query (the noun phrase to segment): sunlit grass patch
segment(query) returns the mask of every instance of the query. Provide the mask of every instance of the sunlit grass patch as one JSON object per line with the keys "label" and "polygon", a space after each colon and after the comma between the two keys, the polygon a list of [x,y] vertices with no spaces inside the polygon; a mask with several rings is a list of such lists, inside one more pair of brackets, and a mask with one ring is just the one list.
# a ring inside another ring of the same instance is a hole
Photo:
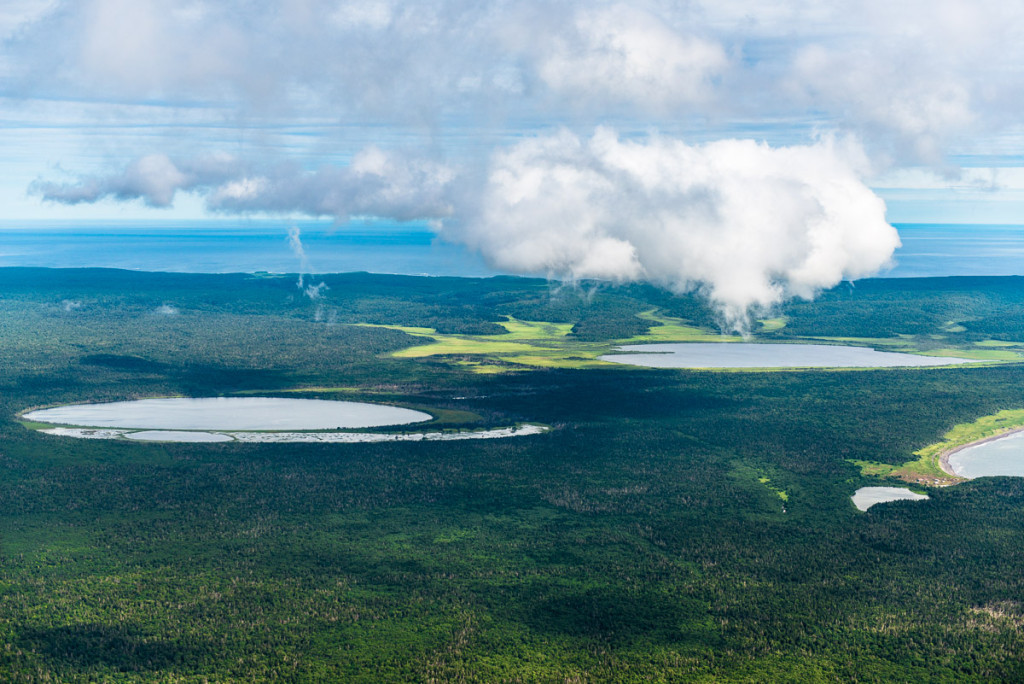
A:
{"label": "sunlit grass patch", "polygon": [[777,331],[783,328],[787,325],[788,321],[787,317],[775,317],[777,318],[763,319],[759,319],[758,322],[761,326],[758,332],[768,333]]}
{"label": "sunlit grass patch", "polygon": [[656,323],[646,333],[623,340],[618,340],[614,344],[626,344],[648,342],[723,342],[743,341],[740,336],[722,334],[694,326],[681,319],[663,315],[652,309],[638,314],[639,318]]}
{"label": "sunlit grass patch", "polygon": [[456,362],[456,365],[466,368],[474,373],[483,375],[504,374],[502,373],[514,372],[521,369],[514,368],[509,366],[492,363],[482,363],[474,361],[463,361]]}
{"label": "sunlit grass patch", "polygon": [[1017,352],[999,349],[971,349],[949,348],[941,348],[939,349],[925,350],[918,352],[923,355],[941,357],[963,358],[980,360],[1001,361],[1016,361],[1021,360],[1022,356]]}
{"label": "sunlit grass patch", "polygon": [[418,358],[439,355],[459,355],[463,354],[480,355],[486,355],[510,353],[523,353],[533,350],[532,346],[524,343],[514,342],[497,341],[480,337],[466,337],[444,336],[438,335],[434,343],[407,348],[391,353],[395,358]]}
{"label": "sunlit grass patch", "polygon": [[854,459],[847,459],[848,462],[860,468],[861,475],[867,477],[889,477],[894,471],[900,467],[895,465],[870,461]]}
{"label": "sunlit grass patch", "polygon": [[508,316],[508,320],[497,323],[507,330],[507,334],[484,336],[489,339],[502,340],[549,340],[567,337],[572,331],[573,325],[569,323],[558,323],[543,321],[525,321],[516,319]]}
{"label": "sunlit grass patch", "polygon": [[[623,339],[612,339],[602,342],[582,341],[572,336],[572,323],[520,320],[510,316],[498,322],[508,333],[495,335],[445,334],[432,329],[393,325],[375,325],[405,332],[430,342],[390,353],[393,358],[415,359],[439,356],[460,357],[450,362],[481,374],[494,374],[531,368],[571,368],[575,369],[616,366],[597,358],[624,344],[664,342],[736,342],[744,339],[734,335],[725,335],[691,325],[684,320],[659,313],[655,308],[636,315],[654,324],[646,333]],[[785,324],[785,319],[774,319],[766,324],[774,330]]]}
{"label": "sunlit grass patch", "polygon": [[784,502],[788,502],[789,496],[785,490],[780,490],[771,484],[771,479],[766,476],[758,477],[758,481],[767,488],[774,493]]}
{"label": "sunlit grass patch", "polygon": [[998,340],[991,339],[987,340],[977,341],[972,344],[977,347],[983,347],[987,348],[991,347],[1000,348],[1015,347],[1020,348],[1024,347],[1021,343],[1017,342]]}
{"label": "sunlit grass patch", "polygon": [[944,440],[919,450],[914,454],[924,458],[930,458],[950,449],[993,436],[1024,426],[1024,408],[1013,410],[1004,410],[992,415],[984,416],[971,423],[967,423],[956,425],[944,435]]}
{"label": "sunlit grass patch", "polygon": [[946,346],[948,347],[930,348],[928,344],[919,344],[913,336],[901,335],[893,338],[817,336],[806,338],[811,341],[819,341],[849,345],[869,347],[885,351],[911,353],[929,356],[945,357],[989,361],[1020,361],[1024,356],[1020,353],[1002,347],[1013,346],[1013,343],[1001,343],[997,341],[987,341],[979,343],[973,343],[973,347],[981,348]]}
{"label": "sunlit grass patch", "polygon": [[846,345],[870,347],[874,348],[885,347],[887,351],[917,351],[917,348],[912,338],[901,336],[889,338],[867,337],[818,336],[810,336],[805,339],[814,342],[820,341],[838,343]]}

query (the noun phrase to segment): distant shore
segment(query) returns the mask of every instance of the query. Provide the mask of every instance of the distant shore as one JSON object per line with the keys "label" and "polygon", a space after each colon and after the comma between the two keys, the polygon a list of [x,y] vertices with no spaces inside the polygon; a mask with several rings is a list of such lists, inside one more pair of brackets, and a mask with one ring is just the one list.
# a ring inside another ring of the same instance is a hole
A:
{"label": "distant shore", "polygon": [[963,479],[968,479],[954,472],[949,462],[951,456],[965,449],[981,445],[990,442],[1005,438],[1024,431],[1024,426],[1015,428],[981,439],[951,448],[942,452],[938,457],[939,467],[947,474],[951,476]]}

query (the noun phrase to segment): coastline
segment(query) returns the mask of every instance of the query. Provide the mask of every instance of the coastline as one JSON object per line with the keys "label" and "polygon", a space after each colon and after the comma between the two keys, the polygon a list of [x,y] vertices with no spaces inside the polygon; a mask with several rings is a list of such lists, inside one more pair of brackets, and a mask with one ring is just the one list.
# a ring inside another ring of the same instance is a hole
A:
{"label": "coastline", "polygon": [[967,479],[953,471],[948,459],[953,455],[965,449],[1008,437],[1018,433],[1024,432],[1024,426],[1013,428],[1006,431],[964,444],[945,450],[938,455],[937,460],[940,469],[947,474],[960,480]]}

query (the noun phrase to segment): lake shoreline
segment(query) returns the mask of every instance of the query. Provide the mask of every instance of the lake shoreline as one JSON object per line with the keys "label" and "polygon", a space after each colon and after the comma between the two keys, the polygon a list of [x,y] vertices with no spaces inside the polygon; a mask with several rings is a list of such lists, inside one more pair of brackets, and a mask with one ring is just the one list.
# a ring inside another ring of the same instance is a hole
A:
{"label": "lake shoreline", "polygon": [[993,435],[945,450],[938,455],[937,459],[940,469],[948,475],[957,478],[962,481],[970,479],[960,475],[953,470],[949,460],[954,455],[962,450],[991,442],[1024,432],[1024,425]]}

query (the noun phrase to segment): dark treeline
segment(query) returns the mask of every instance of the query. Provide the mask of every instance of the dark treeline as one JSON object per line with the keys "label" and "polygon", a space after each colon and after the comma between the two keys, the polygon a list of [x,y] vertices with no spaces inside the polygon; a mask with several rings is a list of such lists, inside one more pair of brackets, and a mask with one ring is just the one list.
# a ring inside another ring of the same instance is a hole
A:
{"label": "dark treeline", "polygon": [[[656,308],[700,322],[714,317],[700,302],[638,287],[565,291],[540,281],[327,276],[327,297],[309,302],[289,278],[0,270],[0,503],[0,679],[7,681],[879,681],[1014,681],[1024,676],[1024,480],[997,477],[930,491],[928,502],[895,502],[859,514],[848,499],[856,488],[881,482],[861,476],[848,458],[900,463],[955,424],[1001,409],[1024,407],[1024,366],[837,372],[727,373],[613,369],[478,376],[432,359],[398,360],[386,354],[417,341],[399,331],[342,325],[346,321],[418,325],[442,317],[453,330],[483,330],[503,315],[574,323],[581,335],[618,337],[637,312]],[[177,393],[202,396],[299,386],[352,388],[342,395],[472,412],[486,425],[535,420],[553,425],[552,433],[527,438],[472,442],[324,445],[158,444],[62,439],[28,431],[13,416],[29,406]],[[930,281],[870,281],[786,308],[792,326],[805,334],[873,336],[907,313],[903,334],[928,335],[954,321],[974,335],[970,323],[1014,315],[1021,300],[1011,278]],[[986,336],[1012,335],[1012,320]]]}

